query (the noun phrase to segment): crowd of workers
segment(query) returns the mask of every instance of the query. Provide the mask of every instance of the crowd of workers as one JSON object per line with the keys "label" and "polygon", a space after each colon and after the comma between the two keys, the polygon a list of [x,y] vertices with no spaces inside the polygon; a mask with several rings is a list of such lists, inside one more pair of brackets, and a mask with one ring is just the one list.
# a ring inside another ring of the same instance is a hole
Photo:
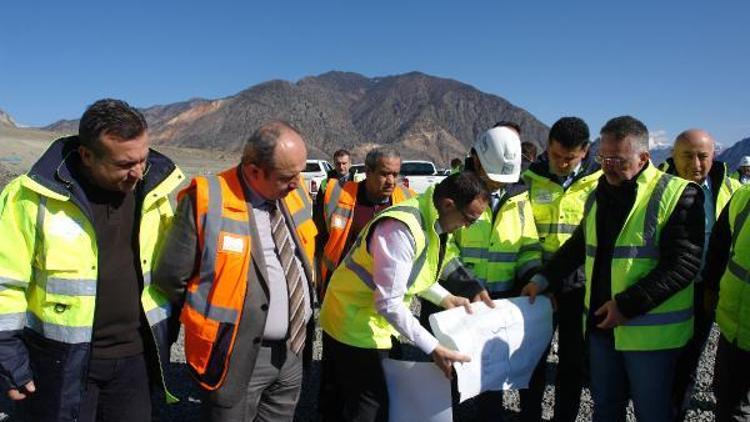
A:
{"label": "crowd of workers", "polygon": [[[285,121],[268,121],[247,138],[239,164],[215,175],[194,177],[184,188],[185,177],[169,158],[150,148],[147,124],[141,113],[120,100],[104,99],[92,104],[81,117],[78,135],[56,139],[28,172],[6,185],[0,199],[0,382],[26,421],[149,421],[158,405],[176,402],[164,377],[172,346],[182,325],[187,368],[202,391],[203,419],[213,421],[292,421],[311,354],[317,305],[324,339],[319,409],[324,421],[388,421],[388,396],[381,360],[401,355],[400,341],[407,340],[427,355],[448,378],[454,377],[453,364],[470,358],[439,343],[426,323],[428,314],[481,301],[493,308],[495,299],[546,294],[552,299],[558,339],[554,421],[576,421],[583,385],[591,385],[594,421],[624,421],[629,399],[638,421],[682,421],[694,389],[697,364],[715,320],[720,331],[714,376],[718,421],[750,421],[750,185],[750,157],[743,158],[735,174],[716,158],[715,141],[706,130],[689,129],[676,136],[672,157],[659,167],[650,161],[648,128],[633,116],[614,117],[600,129],[600,141],[593,145],[587,124],[578,117],[563,117],[553,124],[541,156],[516,123],[502,121],[478,135],[465,159],[451,162],[451,175],[419,195],[398,183],[401,160],[398,150],[380,146],[366,153],[364,181],[352,181],[350,153],[342,149],[332,155],[335,167],[313,201],[300,178],[308,153],[301,132]],[[543,356],[521,396],[521,420],[540,421],[546,374]],[[487,391],[476,397],[479,421],[503,420],[501,392]],[[422,314],[414,316],[410,303],[418,296]],[[174,212],[169,197],[182,185]]]}

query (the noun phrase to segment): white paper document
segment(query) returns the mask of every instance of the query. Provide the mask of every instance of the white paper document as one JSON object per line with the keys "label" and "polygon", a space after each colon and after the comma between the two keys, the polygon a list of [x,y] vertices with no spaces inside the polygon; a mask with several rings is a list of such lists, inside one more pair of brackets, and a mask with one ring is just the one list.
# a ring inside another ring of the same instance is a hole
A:
{"label": "white paper document", "polygon": [[437,422],[452,422],[451,383],[435,364],[430,362],[413,362],[384,359],[382,365],[384,371],[389,397],[389,422],[412,422],[416,421]]}
{"label": "white paper document", "polygon": [[526,388],[534,368],[549,344],[552,336],[552,309],[549,299],[544,296],[537,296],[535,304],[529,304],[528,297],[494,300],[496,306],[493,310],[480,301],[472,304],[473,314],[468,314],[462,306],[431,315],[430,321],[434,334],[441,344],[471,357],[471,362],[454,364],[457,375],[457,383],[461,402],[484,391]]}

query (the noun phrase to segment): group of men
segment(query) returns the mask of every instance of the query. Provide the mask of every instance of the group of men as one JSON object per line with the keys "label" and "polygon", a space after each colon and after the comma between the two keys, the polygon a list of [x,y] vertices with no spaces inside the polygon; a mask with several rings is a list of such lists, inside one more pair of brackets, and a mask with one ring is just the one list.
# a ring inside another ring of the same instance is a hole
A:
{"label": "group of men", "polygon": [[[420,195],[399,184],[401,157],[396,149],[377,147],[365,156],[365,180],[355,182],[349,172],[351,156],[345,149],[334,153],[335,168],[313,203],[301,177],[308,151],[300,131],[286,121],[269,121],[247,138],[239,165],[211,176],[197,176],[178,192],[175,212],[168,198],[186,179],[169,158],[149,148],[148,128],[142,113],[120,100],[104,99],[92,104],[81,117],[78,135],[55,140],[28,173],[8,183],[0,196],[0,381],[20,413],[29,421],[148,421],[160,401],[176,402],[166,383],[165,370],[181,322],[187,367],[201,389],[205,421],[292,421],[314,333],[313,307],[321,303],[319,322],[323,332],[323,363],[319,407],[324,421],[388,421],[388,393],[381,363],[385,357],[400,355],[399,336],[412,342],[451,379],[453,364],[470,358],[439,343],[425,324],[428,313],[481,301],[493,308],[495,299],[546,294],[553,298],[558,339],[554,421],[575,421],[587,372],[591,388],[595,421],[625,420],[626,403],[632,399],[638,421],[680,420],[692,393],[696,366],[715,319],[721,331],[715,370],[718,420],[750,420],[750,269],[750,187],[745,187],[715,157],[715,142],[706,131],[691,128],[677,137],[672,158],[659,169],[649,159],[647,126],[629,115],[607,121],[595,150],[585,121],[575,117],[562,117],[550,129],[547,148],[540,156],[521,142],[521,128],[513,122],[500,122],[477,137],[464,163],[452,163],[452,174]],[[527,389],[521,391],[522,420],[541,421],[546,359],[542,357]],[[502,419],[502,396],[497,392],[485,392],[477,398],[480,420]],[[413,298],[422,298],[422,319],[410,313]]]}

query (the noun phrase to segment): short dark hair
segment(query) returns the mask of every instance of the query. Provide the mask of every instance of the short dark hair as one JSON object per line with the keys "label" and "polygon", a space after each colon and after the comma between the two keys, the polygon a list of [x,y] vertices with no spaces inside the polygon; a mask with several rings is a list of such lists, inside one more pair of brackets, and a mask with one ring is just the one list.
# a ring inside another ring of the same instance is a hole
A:
{"label": "short dark hair", "polygon": [[450,165],[452,167],[456,167],[461,166],[462,162],[463,161],[459,158],[455,158],[451,160]]}
{"label": "short dark hair", "polygon": [[333,157],[334,159],[345,156],[351,156],[350,152],[348,150],[344,149],[340,149],[336,151],[335,151],[333,155]]}
{"label": "short dark hair", "polygon": [[241,162],[242,165],[252,164],[265,169],[275,168],[274,153],[278,140],[282,133],[288,130],[293,132],[300,136],[300,132],[291,123],[281,120],[273,120],[264,124],[255,131],[247,140],[244,147]]}
{"label": "short dark hair", "polygon": [[612,118],[601,128],[600,135],[609,135],[614,137],[618,141],[622,140],[628,136],[633,136],[636,141],[634,146],[641,152],[649,151],[649,133],[645,124],[639,120],[628,115]]}
{"label": "short dark hair", "polygon": [[125,140],[130,140],[139,137],[147,130],[148,126],[142,113],[124,101],[110,98],[97,100],[86,109],[79,122],[79,143],[98,155],[101,153],[101,136],[109,134]]}
{"label": "short dark hair", "polygon": [[463,171],[448,176],[436,185],[433,196],[433,204],[437,207],[439,200],[445,198],[452,199],[456,205],[460,210],[464,210],[471,202],[478,198],[481,198],[487,201],[489,200],[489,193],[485,185],[475,173],[471,171]]}
{"label": "short dark hair", "polygon": [[519,135],[520,137],[521,133],[521,126],[517,123],[512,121],[502,120],[495,123],[492,128],[503,127],[508,127],[514,129]]}
{"label": "short dark hair", "polygon": [[548,138],[549,142],[555,141],[567,149],[575,149],[587,145],[590,140],[590,135],[589,128],[585,121],[577,117],[562,117],[554,123],[550,130]]}

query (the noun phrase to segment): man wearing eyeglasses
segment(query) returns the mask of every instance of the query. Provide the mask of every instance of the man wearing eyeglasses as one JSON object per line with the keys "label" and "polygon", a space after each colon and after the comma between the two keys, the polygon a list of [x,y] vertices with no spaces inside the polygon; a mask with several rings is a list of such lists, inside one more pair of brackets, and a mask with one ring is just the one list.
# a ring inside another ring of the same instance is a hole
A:
{"label": "man wearing eyeglasses", "polygon": [[432,190],[388,208],[373,218],[360,233],[354,245],[333,274],[321,308],[320,318],[324,345],[323,368],[328,387],[324,417],[325,421],[388,421],[388,393],[380,361],[387,357],[393,346],[392,337],[399,334],[412,341],[425,353],[432,356],[434,362],[449,379],[452,375],[452,363],[468,361],[469,357],[439,344],[438,340],[419,324],[409,310],[412,298],[419,295],[445,308],[464,306],[471,313],[468,299],[454,296],[436,283],[440,270],[446,266],[446,245],[450,233],[477,220],[488,204],[487,190],[471,171],[448,176]]}
{"label": "man wearing eyeglasses", "polygon": [[636,417],[639,421],[668,421],[672,419],[671,396],[676,363],[693,330],[693,281],[700,268],[704,238],[703,191],[695,183],[660,172],[651,164],[648,147],[648,130],[642,122],[628,115],[609,120],[602,129],[600,147],[596,160],[601,164],[604,176],[586,202],[584,219],[571,237],[521,292],[532,300],[543,290],[559,291],[562,279],[583,264],[586,278],[584,323],[589,342],[590,372],[595,421],[624,420],[628,398],[633,400]]}
{"label": "man wearing eyeglasses", "polygon": [[172,161],[150,148],[144,115],[121,100],[103,99],[88,107],[80,121],[78,135],[55,140],[28,173],[9,183],[0,197],[0,304],[0,376],[9,397],[19,403],[27,421],[151,421],[151,386],[164,391],[168,400],[174,399],[165,389],[163,367],[169,362],[168,303],[149,283],[158,241],[173,217],[168,195],[185,179]]}

